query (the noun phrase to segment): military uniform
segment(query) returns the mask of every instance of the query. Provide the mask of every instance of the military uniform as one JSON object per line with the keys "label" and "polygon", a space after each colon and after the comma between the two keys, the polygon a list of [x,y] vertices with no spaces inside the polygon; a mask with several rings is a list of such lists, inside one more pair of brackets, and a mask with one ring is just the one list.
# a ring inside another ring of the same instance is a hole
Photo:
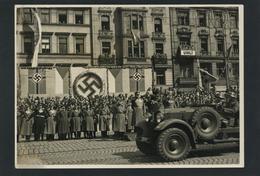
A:
{"label": "military uniform", "polygon": [[54,136],[56,131],[56,115],[57,111],[53,109],[51,109],[50,111],[49,109],[48,119],[47,117],[45,128],[45,132],[47,140],[54,140]]}
{"label": "military uniform", "polygon": [[32,113],[33,113],[31,109],[29,108],[21,115],[23,116],[21,128],[21,135],[26,137],[26,141],[29,141],[33,131],[34,118],[32,117]]}
{"label": "military uniform", "polygon": [[65,140],[67,137],[67,135],[69,131],[69,125],[68,112],[64,109],[62,109],[62,110],[58,112],[57,117],[57,127],[58,135],[60,140]]}
{"label": "military uniform", "polygon": [[42,141],[43,139],[44,132],[45,126],[45,122],[47,118],[47,115],[45,111],[44,110],[40,108],[38,111],[34,112],[34,136],[36,141],[40,139],[40,137]]}

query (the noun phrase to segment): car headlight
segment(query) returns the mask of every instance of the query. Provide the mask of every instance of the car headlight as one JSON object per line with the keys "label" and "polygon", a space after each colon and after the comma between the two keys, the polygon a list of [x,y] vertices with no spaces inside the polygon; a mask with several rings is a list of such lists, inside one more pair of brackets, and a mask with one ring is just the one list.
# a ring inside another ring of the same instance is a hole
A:
{"label": "car headlight", "polygon": [[163,114],[160,112],[159,111],[156,115],[156,122],[159,123],[163,120]]}

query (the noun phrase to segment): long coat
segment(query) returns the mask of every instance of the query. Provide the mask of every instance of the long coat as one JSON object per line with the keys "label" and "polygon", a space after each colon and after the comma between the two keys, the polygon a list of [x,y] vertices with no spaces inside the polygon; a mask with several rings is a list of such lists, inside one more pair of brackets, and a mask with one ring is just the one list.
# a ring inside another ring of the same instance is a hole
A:
{"label": "long coat", "polygon": [[99,127],[100,131],[108,131],[109,129],[110,113],[109,109],[106,105],[106,107],[104,107],[100,113],[99,122]]}
{"label": "long coat", "polygon": [[116,120],[116,124],[118,128],[117,130],[120,132],[125,132],[126,130],[126,121],[125,108],[123,104],[119,104],[117,108]]}
{"label": "long coat", "polygon": [[56,132],[56,110],[50,110],[49,113],[49,115],[46,121],[45,130],[45,134],[55,134]]}
{"label": "long coat", "polygon": [[74,124],[73,129],[76,133],[77,132],[81,131],[81,122],[80,111],[76,110],[74,111],[73,112],[72,116],[73,122],[73,126]]}
{"label": "long coat", "polygon": [[133,104],[133,124],[134,126],[140,121],[144,119],[144,101],[140,98],[135,100],[134,100],[132,104]]}
{"label": "long coat", "polygon": [[128,106],[126,110],[127,124],[127,129],[130,130],[134,129],[133,116],[133,110],[131,106]]}
{"label": "long coat", "polygon": [[69,127],[68,130],[69,128],[69,132],[72,132],[70,133],[75,132],[74,125],[73,113],[74,111],[73,110],[69,110],[68,113],[68,117],[69,125],[68,123]]}
{"label": "long coat", "polygon": [[45,112],[44,111],[38,112],[40,111],[36,111],[34,114],[34,133],[37,134],[44,134],[45,124],[47,116]]}
{"label": "long coat", "polygon": [[69,127],[68,112],[65,110],[60,111],[57,115],[57,132],[60,134],[65,134],[69,132]]}
{"label": "long coat", "polygon": [[96,130],[94,128],[94,115],[93,110],[84,110],[82,113],[83,118],[83,122],[82,125],[83,131],[92,131]]}
{"label": "long coat", "polygon": [[17,135],[20,135],[21,131],[22,123],[23,119],[23,115],[22,112],[18,111],[17,114]]}
{"label": "long coat", "polygon": [[32,117],[32,111],[28,110],[23,114],[23,116],[21,128],[21,135],[25,136],[28,135],[28,136],[32,135],[33,126],[34,122],[34,119]]}

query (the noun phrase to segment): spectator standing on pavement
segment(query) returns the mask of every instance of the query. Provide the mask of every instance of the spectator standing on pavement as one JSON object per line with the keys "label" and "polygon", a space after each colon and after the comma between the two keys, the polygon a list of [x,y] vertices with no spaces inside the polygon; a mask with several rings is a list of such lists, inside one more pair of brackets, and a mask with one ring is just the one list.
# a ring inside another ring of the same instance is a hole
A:
{"label": "spectator standing on pavement", "polygon": [[124,138],[124,134],[126,131],[126,118],[125,111],[126,113],[125,108],[125,103],[123,100],[119,101],[117,108],[117,116],[116,118],[119,129],[118,127],[119,137],[119,139],[123,139]]}
{"label": "spectator standing on pavement", "polygon": [[134,111],[133,112],[133,122],[134,126],[140,121],[144,119],[144,101],[142,97],[141,99],[140,92],[136,92],[135,95],[135,97],[132,102],[132,106]]}
{"label": "spectator standing on pavement", "polygon": [[94,128],[94,113],[92,109],[88,103],[87,106],[86,104],[82,113],[83,118],[85,122],[83,125],[85,125],[84,128],[85,132],[84,133],[84,137],[90,139],[94,137],[93,134],[95,129]]}
{"label": "spectator standing on pavement", "polygon": [[127,132],[132,132],[134,130],[133,115],[133,111],[132,104],[130,100],[128,100],[127,105],[126,112],[127,126]]}
{"label": "spectator standing on pavement", "polygon": [[44,135],[45,123],[47,118],[47,114],[45,110],[42,105],[39,105],[38,109],[33,113],[34,119],[34,133],[35,141],[37,141],[41,139],[42,140],[44,139]]}
{"label": "spectator standing on pavement", "polygon": [[107,106],[105,101],[103,101],[101,107],[99,121],[99,127],[101,132],[101,136],[104,137],[108,137],[107,130],[108,132],[109,123],[108,125],[109,121],[109,117],[110,113],[108,106]]}
{"label": "spectator standing on pavement", "polygon": [[74,128],[73,126],[74,131],[74,135],[76,139],[82,138],[81,137],[81,120],[79,107],[76,105],[74,108],[74,110],[72,114],[73,122]]}
{"label": "spectator standing on pavement", "polygon": [[69,105],[67,109],[68,111],[68,115],[69,125],[68,123],[69,126],[68,131],[69,129],[68,134],[68,139],[73,139],[73,134],[75,134],[74,123],[73,113],[74,109],[73,111],[73,107],[71,104],[70,107]]}
{"label": "spectator standing on pavement", "polygon": [[54,140],[54,138],[56,131],[56,114],[57,112],[55,107],[54,109],[54,105],[51,105],[50,109],[49,110],[47,115],[48,115],[46,122],[45,129],[46,139],[49,140]]}
{"label": "spectator standing on pavement", "polygon": [[32,134],[32,131],[34,122],[34,118],[32,116],[33,111],[31,109],[29,105],[26,105],[25,109],[26,109],[24,113],[22,113],[22,117],[23,117],[22,121],[21,130],[21,135],[26,137],[26,141],[30,141],[30,138]]}
{"label": "spectator standing on pavement", "polygon": [[67,139],[67,135],[69,127],[68,112],[69,111],[65,110],[65,105],[62,105],[60,110],[57,115],[57,128],[59,140],[65,140]]}

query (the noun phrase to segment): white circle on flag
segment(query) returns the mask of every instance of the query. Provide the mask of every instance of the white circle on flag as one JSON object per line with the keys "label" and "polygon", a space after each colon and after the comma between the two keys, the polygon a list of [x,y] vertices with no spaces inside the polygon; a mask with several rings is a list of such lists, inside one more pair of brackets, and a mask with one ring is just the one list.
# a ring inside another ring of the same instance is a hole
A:
{"label": "white circle on flag", "polygon": [[135,81],[140,81],[142,79],[142,75],[138,72],[135,72],[132,77]]}
{"label": "white circle on flag", "polygon": [[32,80],[36,83],[39,83],[42,79],[42,75],[40,73],[36,73],[32,76]]}

